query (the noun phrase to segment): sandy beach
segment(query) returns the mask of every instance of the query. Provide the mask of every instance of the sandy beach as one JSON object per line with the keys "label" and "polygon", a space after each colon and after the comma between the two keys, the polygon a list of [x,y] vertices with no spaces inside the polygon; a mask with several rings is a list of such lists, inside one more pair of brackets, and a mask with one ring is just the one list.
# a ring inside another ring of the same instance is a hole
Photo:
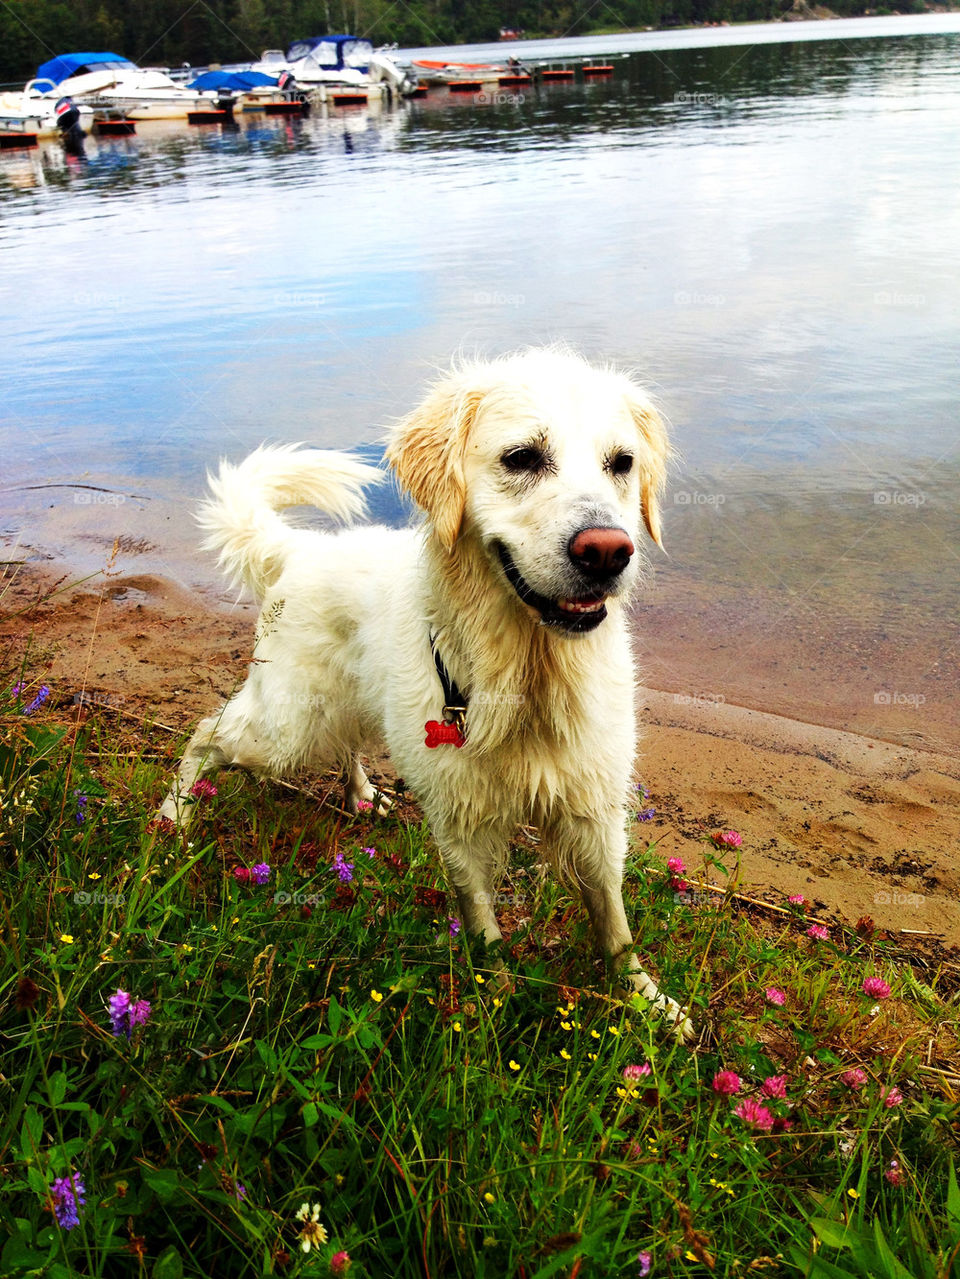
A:
{"label": "sandy beach", "polygon": [[[641,712],[643,738],[637,769],[656,814],[639,829],[665,858],[680,855],[691,870],[698,866],[711,831],[734,828],[743,836],[740,891],[773,904],[799,892],[823,915],[852,926],[865,915],[891,933],[926,934],[950,945],[960,943],[960,877],[955,860],[960,825],[960,763],[952,757],[734,705],[643,688]],[[156,719],[176,730],[187,729],[244,679],[256,610],[216,592],[192,590],[155,573],[130,571],[131,557],[120,553],[113,569],[84,578],[8,549],[0,606],[0,648],[7,671],[23,667],[30,681],[49,684],[55,709],[73,708],[80,693],[99,706],[79,713]],[[389,779],[389,763],[378,759],[372,765]]]}

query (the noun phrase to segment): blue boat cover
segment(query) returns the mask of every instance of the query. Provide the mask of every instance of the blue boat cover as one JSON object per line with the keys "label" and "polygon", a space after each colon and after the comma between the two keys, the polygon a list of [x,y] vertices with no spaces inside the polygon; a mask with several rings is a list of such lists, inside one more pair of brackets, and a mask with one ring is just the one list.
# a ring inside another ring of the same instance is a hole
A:
{"label": "blue boat cover", "polygon": [[58,84],[73,76],[90,72],[121,68],[126,70],[137,69],[135,64],[117,54],[109,52],[82,52],[58,56],[42,64],[37,71],[36,78]]}
{"label": "blue boat cover", "polygon": [[197,90],[231,90],[241,92],[264,86],[277,87],[278,78],[256,71],[235,72],[217,71],[207,71],[191,82],[189,88]]}
{"label": "blue boat cover", "polygon": [[372,45],[368,40],[345,34],[336,34],[324,36],[314,36],[293,43],[287,51],[288,62],[296,62],[314,53],[316,61],[322,66],[340,70],[346,67],[365,72],[368,68]]}

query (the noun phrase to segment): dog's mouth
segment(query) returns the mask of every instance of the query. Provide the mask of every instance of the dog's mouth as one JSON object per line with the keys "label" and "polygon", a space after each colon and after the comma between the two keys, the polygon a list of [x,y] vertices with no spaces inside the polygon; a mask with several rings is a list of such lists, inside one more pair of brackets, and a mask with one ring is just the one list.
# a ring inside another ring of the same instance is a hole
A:
{"label": "dog's mouth", "polygon": [[506,547],[498,541],[495,546],[501,565],[508,580],[523,603],[536,610],[544,624],[571,633],[584,633],[597,627],[607,616],[606,595],[598,591],[576,596],[564,596],[554,599],[542,595],[527,583],[517,569]]}

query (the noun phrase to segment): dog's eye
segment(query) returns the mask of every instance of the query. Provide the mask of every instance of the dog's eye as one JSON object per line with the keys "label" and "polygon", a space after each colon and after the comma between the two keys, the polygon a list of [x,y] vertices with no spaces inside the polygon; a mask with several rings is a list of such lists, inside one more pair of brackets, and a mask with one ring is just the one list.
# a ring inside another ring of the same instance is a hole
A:
{"label": "dog's eye", "polygon": [[543,469],[546,461],[546,456],[541,449],[534,447],[522,447],[508,451],[502,455],[501,462],[507,470],[515,473],[526,472],[537,472]]}
{"label": "dog's eye", "polygon": [[618,452],[610,457],[608,461],[608,466],[612,474],[620,476],[628,474],[632,468],[634,459],[630,453],[624,452]]}

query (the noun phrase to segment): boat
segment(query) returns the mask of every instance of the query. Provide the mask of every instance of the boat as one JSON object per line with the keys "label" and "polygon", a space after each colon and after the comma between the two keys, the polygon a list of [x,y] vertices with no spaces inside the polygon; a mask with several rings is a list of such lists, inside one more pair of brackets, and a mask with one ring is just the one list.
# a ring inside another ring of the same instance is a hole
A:
{"label": "boat", "polygon": [[154,68],[141,68],[129,60],[111,52],[82,52],[57,56],[41,65],[36,76],[26,87],[26,94],[46,99],[68,95],[80,106],[86,104],[98,110],[119,110],[131,120],[182,119],[230,110],[233,97],[214,91],[195,90],[176,83],[165,70]]}
{"label": "boat", "polygon": [[416,59],[411,62],[411,67],[418,77],[428,83],[444,85],[454,81],[495,81],[500,77],[509,73],[508,65],[502,64],[457,62],[444,60]]}
{"label": "boat", "polygon": [[[350,89],[374,94],[392,92],[406,97],[417,89],[417,76],[396,63],[386,50],[375,50],[369,40],[345,34],[308,37],[294,42],[287,51],[287,68],[301,89]],[[265,69],[263,60],[257,69]]]}
{"label": "boat", "polygon": [[78,120],[70,117],[69,104],[64,107],[65,98],[60,96],[55,99],[39,97],[22,90],[0,93],[0,132],[27,133],[42,138],[61,136],[77,122],[84,132],[89,132],[94,120],[94,111],[89,105],[76,105]]}

